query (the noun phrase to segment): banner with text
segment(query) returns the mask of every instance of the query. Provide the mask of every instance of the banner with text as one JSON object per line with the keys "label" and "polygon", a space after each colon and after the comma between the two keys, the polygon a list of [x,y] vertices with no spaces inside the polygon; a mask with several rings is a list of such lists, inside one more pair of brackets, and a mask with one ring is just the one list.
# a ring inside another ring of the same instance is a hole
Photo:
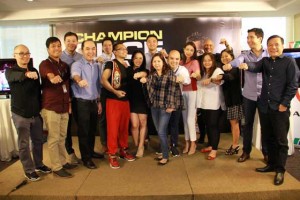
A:
{"label": "banner with text", "polygon": [[194,18],[147,20],[106,21],[86,22],[64,23],[59,23],[55,25],[56,35],[58,37],[63,41],[63,37],[66,32],[71,31],[77,33],[79,38],[79,42],[89,39],[94,40],[97,44],[97,55],[102,54],[102,47],[101,42],[105,36],[111,37],[116,41],[122,41],[128,48],[128,55],[127,59],[131,59],[131,53],[137,49],[147,52],[146,39],[149,34],[153,34],[157,36],[159,43],[158,50],[162,48],[166,49],[167,52],[173,49],[181,50],[187,41],[193,41],[196,43],[198,52],[203,51],[203,42],[206,38],[210,38],[215,44],[215,52],[219,52],[225,48],[224,45],[219,44],[220,38],[226,38],[228,42],[232,45],[236,54],[239,54],[240,50],[241,22],[241,18],[216,18]]}

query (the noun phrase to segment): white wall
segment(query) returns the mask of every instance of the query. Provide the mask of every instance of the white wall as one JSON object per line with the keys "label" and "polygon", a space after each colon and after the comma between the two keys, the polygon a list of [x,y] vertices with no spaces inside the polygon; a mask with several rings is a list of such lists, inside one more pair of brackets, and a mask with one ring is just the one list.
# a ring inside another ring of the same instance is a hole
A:
{"label": "white wall", "polygon": [[0,58],[13,58],[13,50],[15,46],[19,44],[23,44],[27,46],[31,52],[31,56],[33,59],[34,67],[38,69],[40,62],[48,57],[48,53],[47,52],[45,43],[47,38],[50,37],[51,31],[51,27],[45,23],[44,25],[16,26],[6,26],[0,27]]}
{"label": "white wall", "polygon": [[289,38],[287,38],[287,28],[286,30],[287,24],[287,18],[285,17],[253,17],[249,18],[242,18],[242,30],[241,34],[242,34],[241,38],[242,38],[241,42],[242,50],[246,50],[250,48],[248,47],[247,42],[247,31],[252,28],[262,28],[264,32],[263,46],[266,48],[266,42],[268,38],[272,35],[278,35],[284,38],[285,42],[285,47],[288,47]]}

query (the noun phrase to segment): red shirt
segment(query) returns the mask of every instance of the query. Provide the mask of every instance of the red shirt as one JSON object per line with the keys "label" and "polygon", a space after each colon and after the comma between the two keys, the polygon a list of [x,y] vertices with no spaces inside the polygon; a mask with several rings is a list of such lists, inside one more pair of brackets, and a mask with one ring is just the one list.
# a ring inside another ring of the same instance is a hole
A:
{"label": "red shirt", "polygon": [[[57,113],[65,113],[69,111],[69,105],[70,91],[69,82],[70,76],[70,72],[69,68],[67,64],[60,60],[58,62],[49,57],[48,59],[42,61],[39,67],[39,71],[41,76],[42,84],[42,108],[44,108],[48,110],[54,111]],[[48,73],[53,73],[55,76],[58,75],[63,79],[63,82],[56,84],[51,83],[47,76]]]}

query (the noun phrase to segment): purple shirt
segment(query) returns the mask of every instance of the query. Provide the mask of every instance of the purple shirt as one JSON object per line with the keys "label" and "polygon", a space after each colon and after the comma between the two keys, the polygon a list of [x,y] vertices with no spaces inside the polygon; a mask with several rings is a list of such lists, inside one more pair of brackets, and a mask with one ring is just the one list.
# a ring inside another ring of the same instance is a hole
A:
{"label": "purple shirt", "polygon": [[[244,97],[253,101],[257,101],[257,97],[260,96],[262,87],[262,74],[260,73],[255,73],[247,71],[244,71],[244,86],[242,94]],[[232,61],[229,63],[234,67],[238,67],[241,63],[256,62],[260,60],[264,57],[268,57],[269,55],[266,49],[263,49],[263,52],[258,57],[250,50],[245,51],[240,55]]]}

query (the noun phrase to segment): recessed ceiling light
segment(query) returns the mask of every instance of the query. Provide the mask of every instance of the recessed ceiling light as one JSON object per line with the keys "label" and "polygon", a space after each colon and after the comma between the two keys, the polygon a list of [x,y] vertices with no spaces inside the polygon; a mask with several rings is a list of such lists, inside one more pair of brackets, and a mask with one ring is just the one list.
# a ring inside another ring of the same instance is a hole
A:
{"label": "recessed ceiling light", "polygon": [[29,2],[33,2],[35,0],[26,0]]}

